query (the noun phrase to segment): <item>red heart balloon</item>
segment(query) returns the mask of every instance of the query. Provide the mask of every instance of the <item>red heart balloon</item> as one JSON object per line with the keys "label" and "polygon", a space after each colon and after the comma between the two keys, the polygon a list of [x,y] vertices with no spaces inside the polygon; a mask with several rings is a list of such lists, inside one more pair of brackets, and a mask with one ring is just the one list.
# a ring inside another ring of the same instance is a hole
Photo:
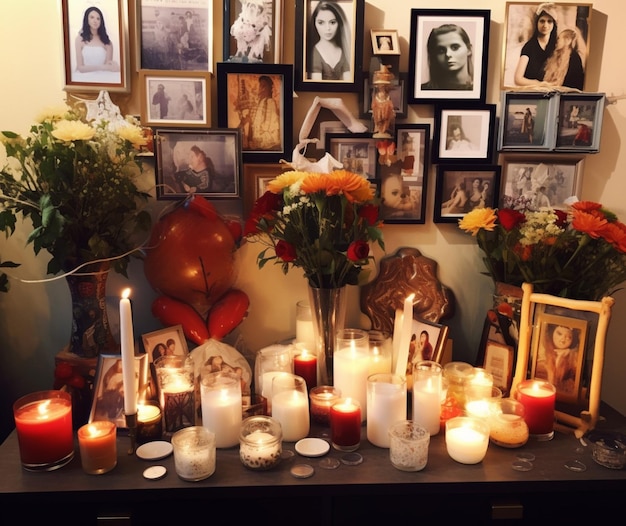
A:
{"label": "red heart balloon", "polygon": [[220,340],[232,331],[246,317],[249,304],[249,298],[245,292],[235,289],[231,289],[217,302],[214,305],[209,313],[207,323],[209,333],[212,339]]}
{"label": "red heart balloon", "polygon": [[152,308],[152,314],[165,326],[182,325],[183,331],[187,339],[194,342],[199,345],[210,339],[209,333],[203,319],[200,316],[192,307],[184,303],[166,296],[159,296],[153,301]]}

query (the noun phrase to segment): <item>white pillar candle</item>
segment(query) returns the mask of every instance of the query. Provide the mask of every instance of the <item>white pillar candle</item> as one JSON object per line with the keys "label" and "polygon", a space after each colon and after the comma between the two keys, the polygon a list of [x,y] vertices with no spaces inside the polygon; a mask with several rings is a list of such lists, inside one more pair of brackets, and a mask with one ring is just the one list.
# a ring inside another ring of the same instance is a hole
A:
{"label": "white pillar candle", "polygon": [[406,381],[404,377],[387,373],[369,375],[367,382],[367,438],[373,445],[384,448],[388,448],[390,444],[389,427],[397,421],[406,420],[407,414],[407,398]]}
{"label": "white pillar candle", "polygon": [[445,440],[448,453],[455,461],[465,464],[475,464],[481,462],[485,456],[488,447],[489,439],[489,427],[483,420],[470,417],[455,417],[446,422]]}
{"label": "white pillar candle", "polygon": [[333,368],[334,384],[341,392],[343,397],[356,399],[361,407],[361,418],[364,422],[366,418],[367,396],[367,380],[369,373],[369,346],[367,332],[354,329],[346,329],[359,337],[351,340],[338,338],[338,348],[334,355],[334,364]]}
{"label": "white pillar candle", "polygon": [[315,342],[315,336],[312,316],[310,304],[307,300],[302,300],[297,302],[296,307],[296,342]]}
{"label": "white pillar candle", "polygon": [[294,442],[307,436],[309,432],[310,424],[308,401],[307,395],[299,391],[294,390],[290,391],[282,391],[273,395],[272,404],[272,417],[280,423],[283,431],[283,440],[290,442]]}
{"label": "white pillar candle", "polygon": [[406,372],[406,366],[408,359],[411,338],[413,319],[413,301],[415,296],[414,292],[405,299],[403,311],[399,342],[397,349],[397,353],[393,371],[398,375],[405,376]]}
{"label": "white pillar candle", "polygon": [[223,372],[213,372],[203,376],[201,382],[201,399],[202,425],[214,433],[217,448],[227,448],[239,444],[239,435],[242,419],[242,401],[241,382],[236,375]]}
{"label": "white pillar candle", "polygon": [[414,369],[413,374],[413,421],[427,429],[431,435],[436,435],[440,429],[441,401],[442,379],[442,368],[440,364],[430,361],[424,361],[418,363]]}
{"label": "white pillar candle", "polygon": [[138,386],[136,381],[134,347],[134,339],[131,304],[129,299],[130,289],[128,288],[123,291],[119,306],[120,314],[120,338],[122,363],[124,398],[124,411],[126,415],[134,415],[137,411],[137,394]]}

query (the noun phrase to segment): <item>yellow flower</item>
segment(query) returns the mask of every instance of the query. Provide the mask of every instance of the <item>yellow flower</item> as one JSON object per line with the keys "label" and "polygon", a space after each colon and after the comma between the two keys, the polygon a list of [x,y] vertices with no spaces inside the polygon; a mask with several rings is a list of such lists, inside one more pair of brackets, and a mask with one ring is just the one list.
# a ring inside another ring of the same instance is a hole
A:
{"label": "yellow flower", "polygon": [[147,140],[143,133],[142,129],[136,126],[130,125],[120,127],[117,131],[118,135],[124,140],[129,141],[134,147],[138,149],[142,146],[144,146],[147,144]]}
{"label": "yellow flower", "polygon": [[62,120],[57,123],[53,131],[51,132],[53,136],[59,140],[69,142],[79,140],[90,140],[95,136],[96,131],[93,127],[86,123],[81,121],[74,121]]}
{"label": "yellow flower", "polygon": [[305,172],[294,171],[290,171],[282,174],[278,176],[267,184],[267,189],[273,193],[277,194],[281,193],[284,189],[289,187],[296,183],[302,181],[308,174]]}
{"label": "yellow flower", "polygon": [[38,117],[36,118],[36,122],[41,123],[48,121],[56,121],[64,118],[70,109],[67,105],[61,103],[61,105],[45,108],[47,109],[42,110]]}
{"label": "yellow flower", "polygon": [[486,208],[480,208],[474,209],[468,213],[461,219],[459,221],[459,227],[463,230],[469,232],[475,237],[481,229],[489,231],[493,231],[496,225],[497,216],[493,208]]}

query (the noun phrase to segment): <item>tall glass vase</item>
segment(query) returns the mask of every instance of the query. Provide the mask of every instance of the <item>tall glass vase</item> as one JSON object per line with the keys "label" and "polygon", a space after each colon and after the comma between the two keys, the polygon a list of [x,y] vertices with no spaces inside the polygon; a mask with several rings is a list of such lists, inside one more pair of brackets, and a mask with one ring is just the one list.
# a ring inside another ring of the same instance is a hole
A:
{"label": "tall glass vase", "polygon": [[346,287],[334,288],[319,288],[308,286],[314,334],[318,352],[318,360],[321,385],[333,385],[333,357],[335,349],[335,337],[338,330],[344,328],[347,302],[347,292]]}

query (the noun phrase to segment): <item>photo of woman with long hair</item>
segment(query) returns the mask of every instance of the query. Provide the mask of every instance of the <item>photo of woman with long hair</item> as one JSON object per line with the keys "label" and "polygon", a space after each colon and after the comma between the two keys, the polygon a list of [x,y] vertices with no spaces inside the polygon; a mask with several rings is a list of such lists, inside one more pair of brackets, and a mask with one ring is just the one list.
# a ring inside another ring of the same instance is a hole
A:
{"label": "photo of woman with long hair", "polygon": [[467,32],[457,24],[447,23],[432,29],[426,44],[428,62],[429,80],[421,84],[421,90],[473,90],[474,83],[473,47]]}

